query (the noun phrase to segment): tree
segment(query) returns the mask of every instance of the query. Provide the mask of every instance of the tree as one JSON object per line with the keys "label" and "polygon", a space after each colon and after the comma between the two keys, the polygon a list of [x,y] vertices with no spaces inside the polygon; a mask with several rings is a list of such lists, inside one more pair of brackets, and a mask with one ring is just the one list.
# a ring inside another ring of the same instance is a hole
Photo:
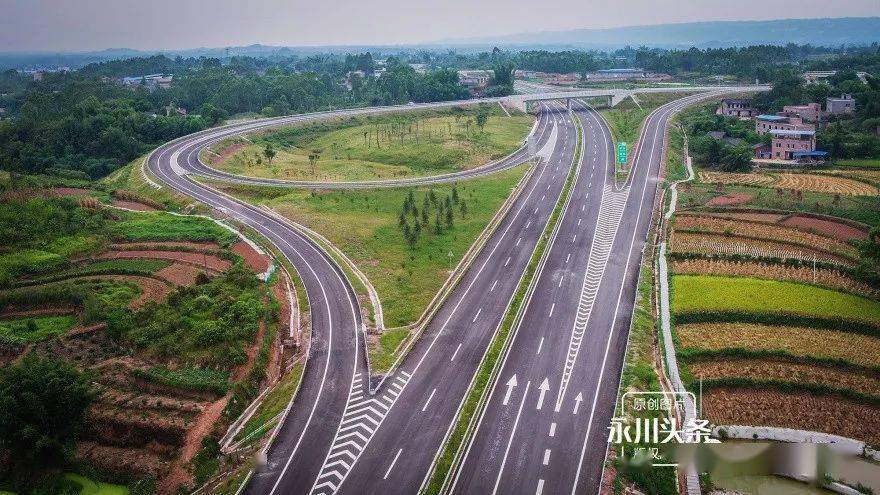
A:
{"label": "tree", "polygon": [[451,229],[453,226],[453,216],[451,208],[447,208],[446,211],[446,226]]}
{"label": "tree", "polygon": [[13,466],[12,473],[23,478],[15,482],[24,483],[34,479],[33,474],[48,468],[60,467],[72,457],[75,441],[81,429],[84,414],[94,398],[94,393],[90,390],[89,379],[70,364],[55,359],[39,357],[31,353],[18,363],[0,370],[0,452]]}
{"label": "tree", "polygon": [[316,175],[316,164],[320,157],[321,151],[320,149],[313,149],[308,156],[312,176]]}
{"label": "tree", "polygon": [[483,131],[486,124],[488,120],[489,115],[489,111],[488,107],[484,104],[480,104],[479,108],[475,117],[477,126],[480,128],[481,132]]}
{"label": "tree", "polygon": [[269,164],[271,165],[273,159],[276,155],[276,152],[273,147],[271,143],[267,143],[263,151],[263,154],[266,158]]}

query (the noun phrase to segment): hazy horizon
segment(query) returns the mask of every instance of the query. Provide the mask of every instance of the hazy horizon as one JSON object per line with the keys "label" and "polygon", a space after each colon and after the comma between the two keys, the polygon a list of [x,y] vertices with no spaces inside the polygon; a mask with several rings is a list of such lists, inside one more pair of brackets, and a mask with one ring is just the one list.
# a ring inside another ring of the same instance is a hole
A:
{"label": "hazy horizon", "polygon": [[[551,6],[520,0],[489,0],[476,4],[461,0],[449,0],[439,7],[426,0],[375,0],[368,4],[361,2],[330,2],[318,3],[295,0],[289,2],[226,0],[154,1],[147,3],[128,0],[81,0],[77,2],[58,0],[15,1],[1,0],[0,4],[5,14],[0,21],[0,52],[76,52],[123,48],[142,50],[179,50],[253,45],[284,46],[419,45],[472,38],[575,29],[599,29],[629,26],[714,21],[770,20],[781,18],[863,17],[880,16],[880,3],[876,0],[849,0],[835,4],[831,12],[826,0],[779,1],[770,9],[764,9],[766,2],[755,0],[705,0],[683,8],[678,0],[594,0],[588,9],[576,0],[558,0]],[[540,8],[540,19],[531,12],[532,8]]]}

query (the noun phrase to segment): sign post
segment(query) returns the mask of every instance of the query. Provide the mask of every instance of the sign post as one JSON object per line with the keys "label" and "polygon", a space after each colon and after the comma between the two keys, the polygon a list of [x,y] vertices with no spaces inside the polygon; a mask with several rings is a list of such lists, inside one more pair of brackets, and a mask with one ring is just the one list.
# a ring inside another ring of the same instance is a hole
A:
{"label": "sign post", "polygon": [[627,163],[627,157],[628,159],[627,150],[627,144],[624,142],[617,142],[617,163],[621,165]]}

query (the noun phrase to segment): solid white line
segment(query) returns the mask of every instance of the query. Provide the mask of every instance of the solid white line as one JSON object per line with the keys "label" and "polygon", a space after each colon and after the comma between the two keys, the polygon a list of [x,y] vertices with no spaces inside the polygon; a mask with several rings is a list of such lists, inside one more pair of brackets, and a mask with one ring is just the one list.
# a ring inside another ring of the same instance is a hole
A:
{"label": "solid white line", "polygon": [[472,321],[473,324],[476,321],[480,314],[482,310],[482,308],[479,308],[477,312]]}
{"label": "solid white line", "polygon": [[549,437],[555,437],[556,423],[554,422],[552,422],[550,426]]}
{"label": "solid white line", "polygon": [[498,282],[498,280],[495,280],[492,285],[490,289],[490,292],[493,292]]}
{"label": "solid white line", "polygon": [[536,495],[542,495],[544,483],[544,480],[539,478],[536,490]]}
{"label": "solid white line", "polygon": [[541,352],[544,340],[544,336],[543,338],[542,336],[539,342],[538,348],[536,352],[536,354],[540,354],[540,352]]}
{"label": "solid white line", "polygon": [[459,343],[450,359],[451,363],[455,358],[462,345],[463,344]]}
{"label": "solid white line", "polygon": [[550,311],[548,317],[552,317],[555,307],[555,303],[552,303]]}
{"label": "solid white line", "polygon": [[425,412],[428,406],[436,391],[436,388],[434,388],[431,393],[424,405],[422,409],[422,412]]}
{"label": "solid white line", "polygon": [[396,462],[401,454],[403,449],[401,448],[397,453],[388,469],[385,474],[383,478],[383,479],[387,479]]}
{"label": "solid white line", "polygon": [[545,449],[544,455],[543,458],[543,465],[545,466],[549,465],[549,462],[551,453],[551,449]]}
{"label": "solid white line", "polygon": [[526,385],[520,405],[514,422],[512,428],[509,440],[504,454],[503,459],[498,471],[498,475],[492,492],[493,495],[497,493],[500,482],[513,440],[527,395],[530,385],[530,381],[528,381]]}

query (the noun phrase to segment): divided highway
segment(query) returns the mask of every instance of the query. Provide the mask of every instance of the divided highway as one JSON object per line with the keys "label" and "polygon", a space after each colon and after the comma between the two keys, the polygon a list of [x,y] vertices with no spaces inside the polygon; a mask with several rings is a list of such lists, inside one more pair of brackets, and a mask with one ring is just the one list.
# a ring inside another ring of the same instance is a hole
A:
{"label": "divided highway", "polygon": [[[536,276],[536,289],[503,364],[502,372],[459,469],[454,474],[452,490],[457,493],[597,493],[606,449],[607,425],[613,412],[638,278],[638,270],[656,192],[666,123],[673,113],[709,94],[705,93],[663,105],[647,118],[631,176],[623,187],[614,186],[611,135],[600,116],[580,103],[569,113],[556,104],[543,104],[534,133],[539,159],[522,192],[451,295],[445,301],[402,364],[375,395],[369,395],[358,302],[340,269],[326,253],[284,220],[190,179],[191,174],[224,181],[277,185],[279,181],[234,176],[208,168],[199,159],[199,151],[217,140],[262,128],[327,116],[381,113],[401,108],[359,109],[238,124],[207,130],[167,143],[152,154],[146,164],[153,175],[173,189],[206,204],[251,227],[271,241],[297,269],[308,292],[312,321],[310,356],[301,387],[268,454],[268,469],[253,476],[243,492],[258,495],[321,493],[418,493],[452,425],[480,362],[508,306],[573,165],[578,174],[544,267]],[[525,147],[506,158],[471,171],[435,177],[366,183],[336,183],[336,187],[402,186],[456,180],[509,168],[532,158]],[[584,130],[580,162],[574,162],[578,125]],[[448,106],[456,102],[417,106],[424,107]]]}

